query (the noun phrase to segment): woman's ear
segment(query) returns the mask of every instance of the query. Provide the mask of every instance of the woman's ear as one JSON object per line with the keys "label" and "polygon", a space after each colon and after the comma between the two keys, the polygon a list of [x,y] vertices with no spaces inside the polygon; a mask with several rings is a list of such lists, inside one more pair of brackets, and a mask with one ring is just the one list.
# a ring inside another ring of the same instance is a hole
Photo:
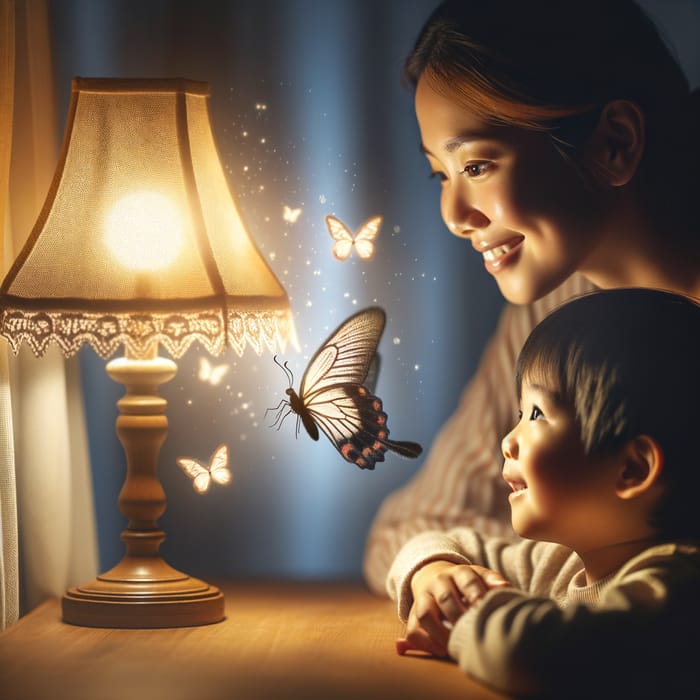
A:
{"label": "woman's ear", "polygon": [[644,116],[640,108],[631,101],[619,99],[607,103],[601,112],[598,123],[589,142],[586,154],[586,159],[594,175],[604,184],[611,186],[621,186],[627,184],[636,173],[645,148],[645,133]]}
{"label": "woman's ear", "polygon": [[664,463],[664,456],[661,448],[657,441],[651,437],[642,434],[630,440],[624,448],[622,455],[623,459],[616,484],[616,493],[619,498],[626,500],[634,498],[648,491],[653,485],[658,484]]}

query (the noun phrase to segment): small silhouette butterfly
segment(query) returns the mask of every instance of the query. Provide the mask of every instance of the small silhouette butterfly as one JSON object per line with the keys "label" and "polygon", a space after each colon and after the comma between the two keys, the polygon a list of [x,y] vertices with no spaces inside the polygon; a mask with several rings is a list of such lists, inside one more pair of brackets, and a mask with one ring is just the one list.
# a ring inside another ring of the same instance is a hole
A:
{"label": "small silhouette butterfly", "polygon": [[298,395],[293,388],[293,376],[286,362],[282,366],[275,355],[274,361],[288,374],[289,386],[285,391],[289,398],[281,400],[278,406],[266,410],[278,412],[271,427],[280,428],[285,418],[292,412],[297,414],[297,435],[300,421],[313,440],[318,440],[320,427],[345,460],[365,469],[374,469],[376,461],[384,461],[384,453],[388,450],[413,459],[422,453],[422,448],[418,443],[390,440],[386,414],[380,398],[374,395],[368,386],[367,377],[376,356],[376,349],[383,332],[386,316],[380,307],[369,307],[346,319],[319,348],[310,361],[302,378]]}
{"label": "small silhouette butterfly", "polygon": [[283,210],[283,218],[285,222],[291,223],[295,223],[302,212],[302,208],[291,208],[287,205],[284,205]]}
{"label": "small silhouette butterfly", "polygon": [[332,249],[334,257],[338,260],[344,261],[349,257],[353,246],[360,259],[367,260],[373,256],[375,247],[374,242],[378,234],[382,221],[381,215],[373,217],[365,221],[354,236],[350,229],[338,218],[332,215],[326,215],[325,220],[329,232],[335,242]]}
{"label": "small silhouette butterfly", "polygon": [[200,381],[208,383],[214,386],[218,386],[230,367],[227,363],[216,365],[212,365],[210,361],[204,356],[200,356],[199,360],[198,377]]}
{"label": "small silhouette butterfly", "polygon": [[186,457],[177,458],[177,464],[181,467],[185,474],[193,480],[193,489],[200,494],[205,494],[209,489],[212,482],[224,486],[229,484],[232,479],[232,474],[228,467],[228,448],[226,444],[221,444],[215,450],[211,457],[208,466],[198,460]]}

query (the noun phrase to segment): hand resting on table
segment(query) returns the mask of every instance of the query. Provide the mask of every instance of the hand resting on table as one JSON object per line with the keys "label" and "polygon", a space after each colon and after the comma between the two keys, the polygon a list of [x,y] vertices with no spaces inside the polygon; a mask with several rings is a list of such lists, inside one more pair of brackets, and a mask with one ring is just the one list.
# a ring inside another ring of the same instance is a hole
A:
{"label": "hand resting on table", "polygon": [[461,615],[480,600],[488,590],[511,585],[499,572],[475,565],[456,564],[446,561],[438,560],[430,562],[418,570],[413,576],[411,582],[413,601],[407,624],[405,637],[397,640],[397,652],[402,655],[409,651],[421,651],[436,656],[443,657],[447,655],[447,645],[451,628]]}

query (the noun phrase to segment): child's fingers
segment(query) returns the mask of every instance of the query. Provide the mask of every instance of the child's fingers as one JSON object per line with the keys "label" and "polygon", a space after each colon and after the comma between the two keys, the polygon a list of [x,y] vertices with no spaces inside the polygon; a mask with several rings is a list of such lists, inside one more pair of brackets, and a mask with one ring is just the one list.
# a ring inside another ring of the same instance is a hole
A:
{"label": "child's fingers", "polygon": [[489,587],[498,587],[510,585],[510,582],[506,580],[500,572],[476,565],[472,565],[472,570],[478,574]]}
{"label": "child's fingers", "polygon": [[429,637],[422,635],[413,633],[407,637],[396,639],[396,650],[398,655],[405,655],[411,652],[427,654],[438,657],[443,657],[447,655],[447,650],[443,647],[434,643]]}
{"label": "child's fingers", "polygon": [[457,588],[451,578],[449,584],[443,588],[438,588],[434,593],[435,604],[440,611],[444,620],[441,622],[446,622],[453,624],[458,620],[467,608],[461,593]]}
{"label": "child's fingers", "polygon": [[396,640],[396,650],[398,655],[403,655],[410,651],[415,649],[411,644],[408,639],[404,638],[400,638]]}
{"label": "child's fingers", "polygon": [[[433,643],[445,647],[450,633],[444,623],[445,619],[433,596],[426,592],[422,594],[414,601],[414,605],[409,616],[408,631],[407,637],[415,642],[414,635],[419,632]],[[424,646],[424,650],[434,653],[432,648]]]}

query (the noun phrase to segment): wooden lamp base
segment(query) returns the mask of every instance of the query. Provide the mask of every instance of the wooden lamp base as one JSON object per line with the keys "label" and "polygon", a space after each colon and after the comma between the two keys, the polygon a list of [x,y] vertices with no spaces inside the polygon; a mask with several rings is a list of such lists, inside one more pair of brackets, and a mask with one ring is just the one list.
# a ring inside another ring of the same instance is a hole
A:
{"label": "wooden lamp base", "polygon": [[224,620],[224,597],[219,589],[170,567],[159,555],[158,550],[166,535],[157,525],[157,519],[164,513],[166,506],[165,494],[157,475],[158,453],[167,433],[166,401],[158,395],[158,386],[174,377],[177,369],[173,361],[157,356],[155,351],[150,359],[119,358],[108,363],[107,370],[110,377],[126,386],[126,394],[118,402],[120,413],[116,422],[116,431],[125,450],[127,461],[127,476],[119,497],[119,509],[128,519],[128,526],[121,536],[127,553],[117,566],[88,583],[68,590],[62,598],[62,619],[67,623],[89,627],[145,628],[179,627],[209,624]]}
{"label": "wooden lamp base", "polygon": [[63,620],[71,624],[92,627],[137,628],[152,628],[194,626],[218,622],[224,619],[224,596],[218,588],[174,569],[160,558],[148,558],[145,564],[143,558],[126,556],[116,567],[88,583],[68,590],[62,600]]}

